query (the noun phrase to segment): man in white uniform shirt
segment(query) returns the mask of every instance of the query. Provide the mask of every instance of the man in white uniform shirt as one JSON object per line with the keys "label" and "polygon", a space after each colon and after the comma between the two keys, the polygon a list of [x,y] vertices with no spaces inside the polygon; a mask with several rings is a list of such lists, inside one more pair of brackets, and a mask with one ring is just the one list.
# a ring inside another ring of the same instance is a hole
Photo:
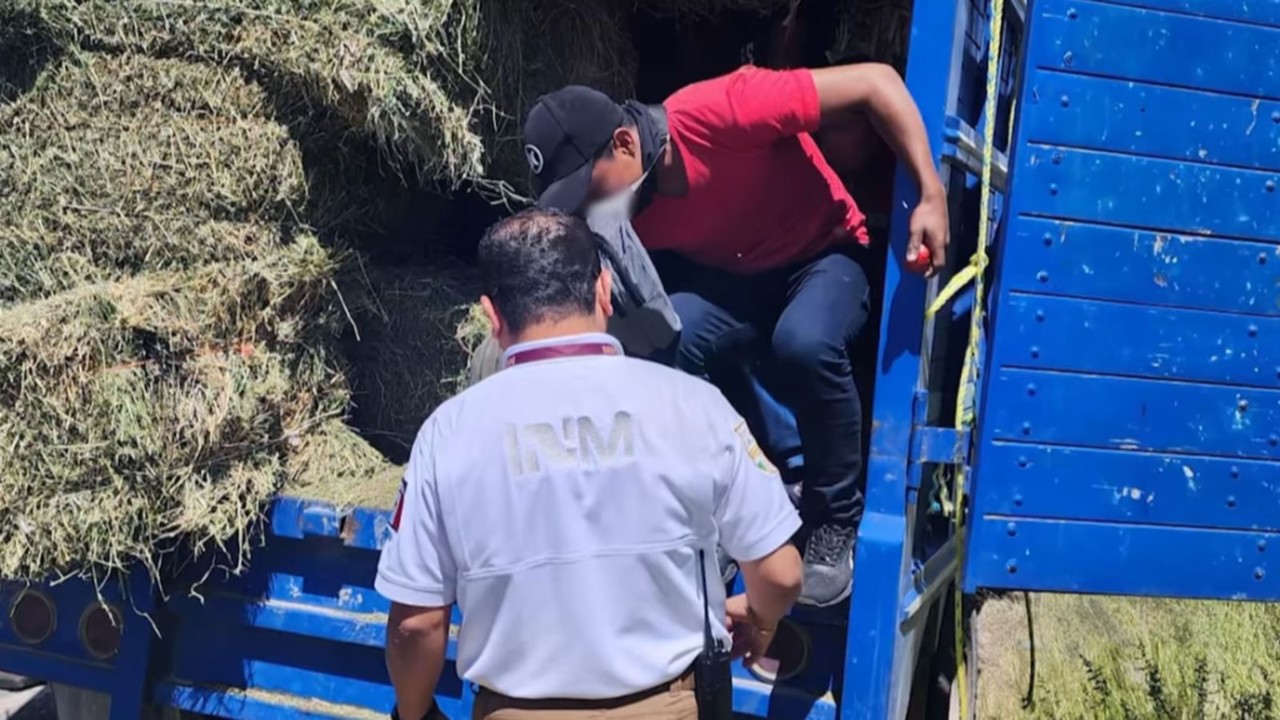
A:
{"label": "man in white uniform shirt", "polygon": [[[778,478],[740,418],[712,385],[659,364],[627,358],[605,328],[611,312],[611,276],[602,270],[594,238],[584,222],[560,212],[531,210],[495,224],[480,242],[479,259],[487,286],[483,304],[502,348],[504,369],[439,407],[418,434],[393,520],[396,531],[383,551],[375,588],[391,601],[386,655],[401,718],[416,720],[432,710],[434,690],[445,660],[451,606],[457,601],[464,617],[458,638],[458,674],[481,688],[473,717],[500,720],[515,711],[522,718],[689,718],[698,716],[690,669],[704,646],[699,554],[712,579],[708,593],[716,633],[753,661],[764,655],[776,626],[799,594],[803,565],[789,540],[802,524]],[[747,593],[726,601],[714,560],[717,541],[741,564]]]}

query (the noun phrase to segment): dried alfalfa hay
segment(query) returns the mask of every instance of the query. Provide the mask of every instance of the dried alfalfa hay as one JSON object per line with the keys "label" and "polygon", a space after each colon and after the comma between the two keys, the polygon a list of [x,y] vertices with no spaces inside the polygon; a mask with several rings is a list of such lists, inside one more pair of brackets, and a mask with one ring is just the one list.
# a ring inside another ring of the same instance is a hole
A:
{"label": "dried alfalfa hay", "polygon": [[459,43],[464,40],[446,31],[466,27],[467,3],[448,0],[229,0],[202,2],[173,2],[169,0],[4,0],[7,4],[29,13],[62,45],[100,48],[159,56],[178,56],[217,65],[229,64],[256,76],[289,102],[331,108],[351,127],[365,131],[389,156],[422,176],[459,181],[478,178],[482,171],[482,146],[471,126],[472,112]]}
{"label": "dried alfalfa hay", "polygon": [[355,332],[344,344],[352,390],[351,422],[377,448],[393,461],[405,463],[419,428],[434,409],[464,386],[469,348],[456,337],[459,324],[468,315],[470,303],[476,298],[474,273],[460,264],[442,262],[436,265],[400,268],[367,268],[343,288],[351,307]]}
{"label": "dried alfalfa hay", "polygon": [[871,0],[870,1],[840,3],[838,11],[836,37],[826,55],[832,63],[848,62],[852,60],[863,62],[871,61],[891,64],[902,73],[905,69],[910,34],[913,0]]}
{"label": "dried alfalfa hay", "polygon": [[345,386],[317,333],[331,332],[333,260],[313,239],[304,237],[268,256],[249,262],[217,264],[186,272],[156,272],[113,283],[85,286],[0,311],[0,496],[8,521],[0,526],[0,578],[38,578],[53,572],[95,573],[141,563],[155,574],[165,553],[184,540],[196,549],[240,547],[265,501],[280,487],[283,453],[326,419],[341,415],[347,402]]}
{"label": "dried alfalfa hay", "polygon": [[0,304],[43,297],[81,284],[117,280],[142,271],[186,268],[205,263],[245,260],[272,249],[299,224],[298,212],[308,200],[301,155],[285,127],[263,116],[268,104],[260,88],[231,71],[175,60],[69,53],[47,68],[30,90],[0,110]]}
{"label": "dried alfalfa hay", "polygon": [[341,509],[357,507],[388,508],[395,502],[404,468],[391,462],[347,424],[337,419],[324,424],[291,449],[286,460],[286,480],[283,490],[291,495],[330,503]]}

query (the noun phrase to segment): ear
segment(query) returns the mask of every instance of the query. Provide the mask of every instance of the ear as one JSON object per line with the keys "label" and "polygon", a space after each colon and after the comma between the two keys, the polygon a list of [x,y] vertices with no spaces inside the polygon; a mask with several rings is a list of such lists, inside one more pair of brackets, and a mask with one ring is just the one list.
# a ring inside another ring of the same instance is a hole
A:
{"label": "ear", "polygon": [[484,313],[490,324],[490,334],[495,338],[500,340],[504,325],[503,320],[492,301],[487,295],[481,295],[480,302]]}
{"label": "ear", "polygon": [[611,273],[606,269],[602,269],[596,285],[597,304],[606,319],[613,316],[614,310],[612,304],[612,289],[613,283]]}
{"label": "ear", "polygon": [[640,153],[639,140],[638,134],[633,128],[625,127],[618,127],[613,134],[613,150],[615,154],[619,153],[633,157],[639,157]]}

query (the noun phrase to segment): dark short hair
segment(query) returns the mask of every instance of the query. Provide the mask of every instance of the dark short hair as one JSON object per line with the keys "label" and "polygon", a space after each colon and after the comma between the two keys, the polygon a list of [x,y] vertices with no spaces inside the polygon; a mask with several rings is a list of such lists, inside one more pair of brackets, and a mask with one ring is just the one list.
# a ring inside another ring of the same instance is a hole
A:
{"label": "dark short hair", "polygon": [[486,231],[479,244],[478,255],[485,291],[513,332],[518,333],[536,323],[554,321],[593,312],[596,301],[595,285],[602,271],[596,237],[584,220],[559,210],[529,209],[497,222]]}

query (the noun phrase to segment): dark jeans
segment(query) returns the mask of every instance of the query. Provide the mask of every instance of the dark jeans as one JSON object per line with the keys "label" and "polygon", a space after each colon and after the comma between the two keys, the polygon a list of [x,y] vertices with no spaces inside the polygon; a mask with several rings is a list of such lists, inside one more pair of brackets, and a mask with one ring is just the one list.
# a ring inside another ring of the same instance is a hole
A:
{"label": "dark jeans", "polygon": [[787,454],[787,429],[774,410],[760,402],[768,396],[749,374],[754,370],[763,370],[758,376],[794,413],[804,456],[802,513],[808,526],[829,523],[855,526],[862,516],[864,483],[860,400],[853,378],[849,350],[867,322],[869,310],[869,284],[855,249],[832,250],[802,264],[749,277],[732,275],[669,256],[654,257],[684,328],[673,356],[674,366],[717,383],[749,422],[753,412],[763,412],[756,422],[764,432],[760,442],[773,459]]}

